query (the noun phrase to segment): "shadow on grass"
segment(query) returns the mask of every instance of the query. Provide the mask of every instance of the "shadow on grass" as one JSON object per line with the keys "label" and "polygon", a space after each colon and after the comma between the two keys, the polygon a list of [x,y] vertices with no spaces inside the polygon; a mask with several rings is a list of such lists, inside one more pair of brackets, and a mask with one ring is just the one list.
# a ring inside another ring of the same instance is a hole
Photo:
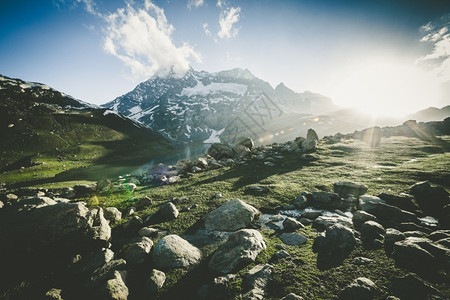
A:
{"label": "shadow on grass", "polygon": [[200,181],[193,184],[192,187],[198,186],[219,181],[227,181],[231,179],[237,179],[233,184],[232,190],[235,191],[249,185],[255,184],[273,175],[282,175],[290,172],[299,170],[307,166],[311,165],[311,162],[303,161],[296,155],[289,154],[289,156],[275,162],[275,166],[267,166],[262,162],[249,161],[249,163],[245,165],[237,165],[217,176]]}

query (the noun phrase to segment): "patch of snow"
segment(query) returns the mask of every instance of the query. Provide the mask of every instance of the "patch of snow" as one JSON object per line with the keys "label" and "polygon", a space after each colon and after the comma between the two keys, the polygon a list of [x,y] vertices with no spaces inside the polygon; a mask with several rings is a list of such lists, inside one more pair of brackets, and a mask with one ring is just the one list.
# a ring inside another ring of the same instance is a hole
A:
{"label": "patch of snow", "polygon": [[119,115],[117,111],[111,110],[105,110],[105,113],[104,111],[103,116],[105,116],[111,114]]}
{"label": "patch of snow", "polygon": [[247,89],[247,85],[234,83],[212,83],[205,86],[202,82],[198,81],[196,86],[191,88],[184,88],[181,93],[181,96],[191,97],[195,95],[204,96],[217,93],[222,93],[224,92],[236,94],[243,96]]}
{"label": "patch of snow", "polygon": [[188,125],[186,125],[186,128],[189,133],[191,133],[191,127]]}
{"label": "patch of snow", "polygon": [[130,114],[132,115],[137,113],[141,111],[142,110],[138,104],[137,106],[135,106],[130,109],[129,110]]}
{"label": "patch of snow", "polygon": [[222,129],[218,131],[212,129],[212,132],[209,138],[203,141],[203,143],[207,144],[212,143],[220,143],[220,135],[224,132],[225,128]]}
{"label": "patch of snow", "polygon": [[142,110],[134,114],[131,114],[127,117],[129,117],[135,120],[138,120],[144,116],[152,113],[155,109],[159,107],[159,105],[155,105],[154,107],[144,110]]}

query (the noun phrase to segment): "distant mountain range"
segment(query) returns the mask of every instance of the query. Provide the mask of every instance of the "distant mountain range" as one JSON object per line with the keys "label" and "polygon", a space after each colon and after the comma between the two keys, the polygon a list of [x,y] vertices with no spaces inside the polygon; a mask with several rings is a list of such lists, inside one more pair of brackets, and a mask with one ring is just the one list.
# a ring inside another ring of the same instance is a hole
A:
{"label": "distant mountain range", "polygon": [[219,137],[234,136],[237,131],[242,135],[249,135],[257,139],[277,132],[293,130],[294,123],[298,123],[298,117],[309,115],[318,111],[325,113],[333,111],[336,107],[329,98],[318,94],[309,92],[297,93],[288,88],[282,83],[273,89],[270,84],[254,76],[250,71],[237,68],[232,70],[215,73],[201,72],[190,70],[182,77],[170,76],[166,78],[153,77],[137,86],[134,90],[103,105],[103,107],[116,111],[128,117],[143,123],[173,140],[190,143],[203,142],[207,143],[219,141]]}
{"label": "distant mountain range", "polygon": [[0,150],[3,154],[0,158],[0,171],[23,166],[23,161],[32,159],[36,156],[48,153],[55,156],[62,155],[95,155],[100,153],[104,154],[98,163],[115,161],[122,163],[138,160],[142,162],[148,162],[150,158],[164,155],[168,152],[173,150],[173,146],[167,139],[140,123],[123,116],[113,111],[83,102],[66,95],[43,84],[13,79],[0,75]]}
{"label": "distant mountain range", "polygon": [[382,126],[397,125],[408,119],[415,119],[419,121],[441,120],[450,115],[448,106],[441,109],[430,108],[404,118],[380,118],[375,121],[368,115],[352,109],[344,109],[334,105],[330,98],[319,94],[310,92],[298,93],[290,89],[281,83],[274,88],[267,82],[254,76],[250,71],[239,68],[215,73],[190,70],[182,77],[172,75],[165,78],[155,76],[137,86],[134,90],[101,106],[140,122],[157,131],[172,140],[189,144],[218,142],[220,141],[231,142],[240,136],[251,136],[257,143],[280,142],[306,135],[307,129],[312,127],[321,135],[331,135],[338,132],[347,133],[375,125]]}

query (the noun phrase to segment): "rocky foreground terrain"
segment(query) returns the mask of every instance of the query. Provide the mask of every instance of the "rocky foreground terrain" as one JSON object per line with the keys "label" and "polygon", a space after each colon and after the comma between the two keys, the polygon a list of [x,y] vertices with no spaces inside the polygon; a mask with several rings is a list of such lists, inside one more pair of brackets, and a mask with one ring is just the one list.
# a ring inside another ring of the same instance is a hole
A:
{"label": "rocky foreground terrain", "polygon": [[[448,136],[423,138],[413,130],[421,127],[413,123],[405,123],[385,137],[385,130],[375,128],[345,136],[341,135],[320,139],[312,129],[307,136],[287,143],[256,147],[251,139],[241,139],[235,145],[213,144],[205,156],[194,160],[182,160],[173,166],[156,164],[143,174],[103,180],[92,184],[80,184],[70,187],[2,188],[0,207],[0,263],[2,267],[0,297],[6,299],[356,299],[450,299],[450,217]],[[410,132],[409,136],[396,136],[396,132]]]}

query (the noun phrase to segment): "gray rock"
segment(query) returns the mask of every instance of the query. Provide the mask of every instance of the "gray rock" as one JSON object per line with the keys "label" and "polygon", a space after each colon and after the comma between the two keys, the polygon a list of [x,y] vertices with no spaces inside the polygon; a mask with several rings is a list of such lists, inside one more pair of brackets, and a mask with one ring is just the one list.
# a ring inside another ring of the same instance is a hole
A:
{"label": "gray rock", "polygon": [[307,218],[300,218],[299,222],[300,220],[300,224],[301,223],[305,226],[311,225],[313,222],[314,221]]}
{"label": "gray rock", "polygon": [[104,209],[104,215],[105,219],[113,223],[121,219],[122,218],[122,214],[117,208],[113,207],[108,207]]}
{"label": "gray rock", "polygon": [[402,233],[408,238],[409,237],[415,237],[420,238],[425,236],[427,235],[423,232],[419,231],[406,231]]}
{"label": "gray rock", "polygon": [[406,238],[406,239],[395,243],[394,245],[393,256],[396,266],[410,270],[414,272],[422,273],[436,272],[439,268],[439,262],[436,257],[427,250],[422,247],[416,242],[415,238]]}
{"label": "gray rock", "polygon": [[420,300],[425,299],[445,299],[438,296],[440,295],[439,291],[429,284],[424,281],[419,277],[416,274],[410,273],[408,275],[402,276],[392,278],[391,283],[392,289],[392,293],[402,299]]}
{"label": "gray rock", "polygon": [[227,241],[220,245],[218,249],[214,253],[208,265],[211,270],[224,274],[226,274],[236,270],[241,267],[254,261],[259,253],[267,247],[261,235],[258,231],[251,229],[241,229],[230,236]]}
{"label": "gray rock", "polygon": [[76,259],[71,267],[71,272],[75,274],[84,274],[91,273],[97,269],[101,268],[102,266],[111,261],[114,257],[114,252],[109,249],[101,249],[89,254],[85,256],[80,256]]}
{"label": "gray rock", "polygon": [[5,206],[3,202],[1,200],[0,202],[0,209],[4,207]]}
{"label": "gray rock", "polygon": [[151,273],[146,282],[146,286],[148,291],[152,294],[154,294],[158,292],[163,286],[165,282],[166,278],[166,276],[164,272],[154,269],[153,269]]}
{"label": "gray rock", "polygon": [[140,240],[134,243],[130,244],[127,248],[124,253],[124,257],[128,263],[136,265],[139,264],[143,263],[149,256],[150,251],[153,245],[153,241],[151,240],[147,237],[141,237]]}
{"label": "gray rock", "polygon": [[150,238],[156,238],[163,234],[164,232],[158,229],[150,227],[143,227],[138,231],[138,235],[140,236],[144,236]]}
{"label": "gray rock", "polygon": [[206,159],[201,157],[197,159],[194,163],[194,165],[203,169],[208,167],[208,163]]}
{"label": "gray rock", "polygon": [[352,195],[357,198],[366,193],[368,189],[368,187],[362,184],[352,182],[340,181],[333,184],[333,188],[334,192],[338,194],[342,197],[344,197],[348,195]]}
{"label": "gray rock", "polygon": [[306,138],[307,140],[310,139],[314,140],[319,141],[319,138],[316,132],[311,128],[309,128],[307,132],[307,136]]}
{"label": "gray rock", "polygon": [[357,241],[353,230],[340,224],[336,224],[326,229],[325,234],[319,236],[314,240],[313,251],[318,254],[317,262],[319,269],[325,269],[340,264],[356,246]]}
{"label": "gray rock", "polygon": [[293,293],[291,293],[282,298],[282,300],[303,300],[304,298]]}
{"label": "gray rock", "polygon": [[364,277],[360,277],[356,279],[342,291],[340,299],[345,300],[371,300],[376,296],[378,287],[369,279]]}
{"label": "gray rock", "polygon": [[353,259],[352,264],[359,265],[365,265],[370,264],[374,261],[373,260],[368,258],[362,257],[357,257]]}
{"label": "gray rock", "polygon": [[238,199],[233,199],[223,204],[218,208],[212,211],[204,216],[205,226],[207,230],[211,230],[234,231],[247,227],[260,216],[260,212],[257,209]]}
{"label": "gray rock", "polygon": [[363,246],[368,249],[376,249],[379,247],[379,243],[377,242],[374,243],[375,240],[382,241],[384,240],[385,230],[383,226],[374,221],[367,221],[362,225],[361,230],[361,239],[363,243]]}
{"label": "gray rock", "polygon": [[254,143],[252,139],[248,137],[243,137],[245,138],[241,138],[234,144],[237,145],[242,145],[250,149],[250,150],[254,148]]}
{"label": "gray rock", "polygon": [[419,209],[418,205],[414,202],[413,197],[413,196],[406,194],[402,193],[399,195],[393,195],[385,193],[382,193],[377,196],[388,204],[399,208],[405,210],[415,213],[419,211]]}
{"label": "gray rock", "polygon": [[424,233],[428,234],[432,231],[431,230],[423,226],[421,226],[411,222],[404,222],[399,224],[395,227],[399,230],[403,232],[410,231],[420,231]]}
{"label": "gray rock", "polygon": [[314,139],[305,139],[301,144],[302,150],[306,152],[316,151],[315,150],[317,149],[318,145],[318,140]]}
{"label": "gray rock", "polygon": [[307,204],[307,198],[303,195],[298,195],[294,201],[293,200],[293,204],[296,208],[301,209],[305,208]]}
{"label": "gray rock", "polygon": [[107,299],[122,300],[127,300],[129,295],[129,291],[122,277],[122,276],[121,272],[115,270],[114,274],[114,278],[110,279],[106,281],[105,291],[105,295]]}
{"label": "gray rock", "polygon": [[273,266],[267,264],[264,265],[258,265],[254,267],[244,276],[243,283],[243,287],[244,293],[241,299],[250,300],[259,300],[264,299],[265,294],[270,277],[273,271]]}
{"label": "gray rock", "polygon": [[178,268],[183,268],[192,266],[198,264],[200,261],[202,256],[200,250],[192,245],[188,242],[180,237],[176,235],[168,235],[159,240],[154,249],[153,254],[153,260],[157,268],[164,270]]}
{"label": "gray rock", "polygon": [[361,196],[360,199],[361,209],[377,217],[379,223],[386,227],[390,227],[396,224],[403,222],[407,222],[420,223],[416,215],[410,212],[401,209],[397,207],[393,206],[381,202],[373,202],[371,201],[361,204],[361,198],[366,196]]}
{"label": "gray rock", "polygon": [[300,245],[306,242],[307,240],[308,239],[299,234],[295,233],[282,233],[279,237],[282,242],[288,245],[294,245],[292,246]]}
{"label": "gray rock", "polygon": [[362,225],[367,221],[377,221],[377,218],[374,216],[364,211],[360,210],[356,211],[355,211],[352,218],[353,225],[356,230],[360,230]]}
{"label": "gray rock", "polygon": [[294,231],[301,228],[304,228],[304,225],[300,222],[293,218],[289,217],[286,217],[283,222],[283,226],[286,231]]}
{"label": "gray rock", "polygon": [[148,224],[153,224],[157,223],[166,222],[177,218],[179,214],[179,212],[175,205],[171,202],[166,202],[168,203],[164,203],[158,211],[152,215],[150,215],[147,219],[145,223]]}
{"label": "gray rock", "polygon": [[380,203],[385,203],[385,201],[376,196],[370,195],[363,195],[359,197],[359,206],[361,210],[367,210],[375,206]]}
{"label": "gray rock", "polygon": [[208,155],[212,156],[214,159],[219,160],[229,158],[233,158],[234,154],[231,147],[229,145],[221,143],[213,143],[208,150]]}
{"label": "gray rock", "polygon": [[350,201],[346,201],[340,197],[337,193],[325,192],[313,192],[308,202],[311,205],[316,208],[322,209],[333,210],[337,209],[346,210],[350,208],[355,204]]}
{"label": "gray rock", "polygon": [[124,270],[126,267],[126,261],[123,259],[120,259],[116,260],[112,260],[107,263],[98,269],[94,271],[87,283],[87,288],[92,288],[100,285],[110,279],[114,279],[115,277],[115,272],[117,271]]}
{"label": "gray rock", "polygon": [[448,238],[444,238],[436,241],[436,244],[438,244],[446,248],[450,249],[450,237],[446,237]]}
{"label": "gray rock", "polygon": [[341,224],[345,226],[350,227],[352,224],[351,219],[347,217],[339,216],[320,216],[314,220],[313,223],[312,227],[319,231],[322,231],[336,224]]}
{"label": "gray rock", "polygon": [[137,200],[137,201],[135,206],[137,210],[141,210],[153,205],[153,202],[150,197],[146,196],[146,197]]}
{"label": "gray rock", "polygon": [[392,254],[394,247],[395,242],[397,242],[405,239],[406,238],[404,234],[397,230],[392,228],[387,228],[385,233],[385,237],[384,248],[387,255],[389,256]]}

